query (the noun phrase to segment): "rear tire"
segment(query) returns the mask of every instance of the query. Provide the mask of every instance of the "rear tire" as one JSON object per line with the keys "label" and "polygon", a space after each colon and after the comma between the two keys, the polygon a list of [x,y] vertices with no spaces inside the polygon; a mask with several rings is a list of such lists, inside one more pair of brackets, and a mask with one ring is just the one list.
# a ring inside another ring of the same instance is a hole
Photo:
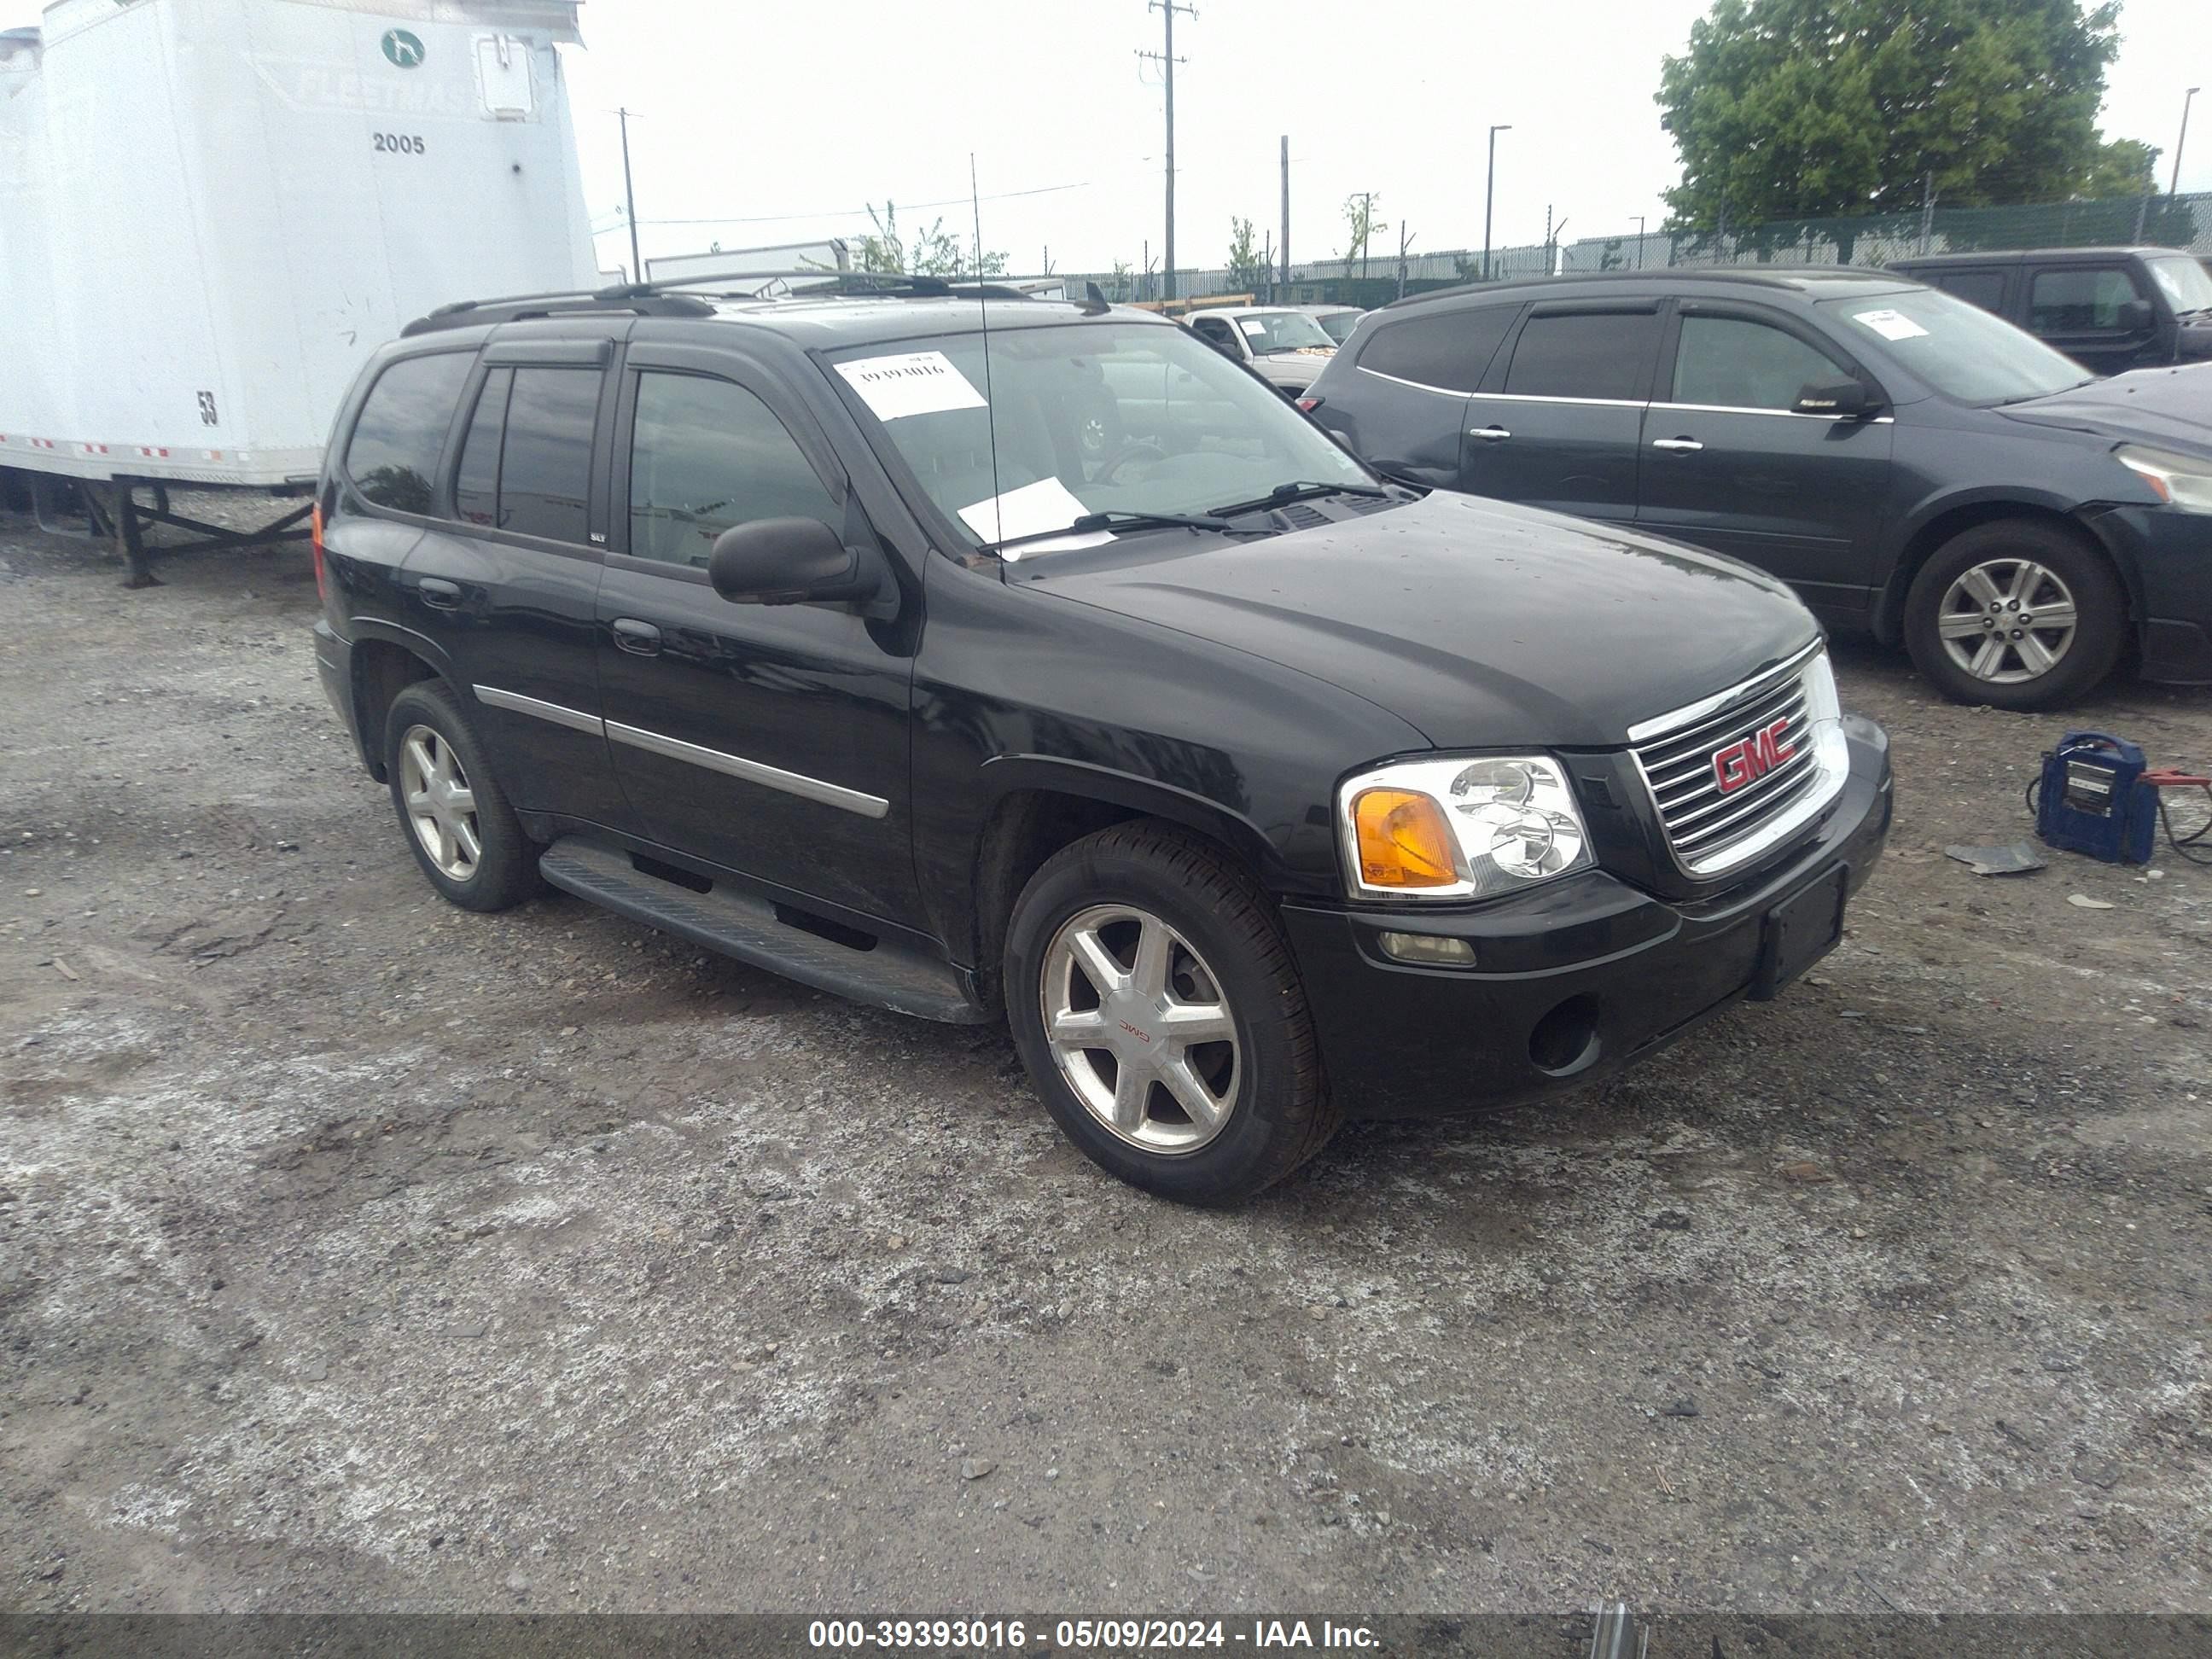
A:
{"label": "rear tire", "polygon": [[488,757],[450,692],[441,682],[428,680],[409,684],[395,697],[386,719],[384,750],[390,790],[403,835],[424,875],[445,898],[461,908],[485,913],[506,909],[542,890],[535,846],[528,840],[493,775]]}
{"label": "rear tire", "polygon": [[1302,984],[1270,904],[1245,872],[1203,839],[1155,820],[1139,820],[1102,830],[1066,848],[1039,869],[1017,901],[1007,933],[1003,978],[1012,1036],[1034,1085],[1059,1126],[1088,1158],[1123,1181],[1163,1197],[1194,1205],[1233,1206],[1284,1178],[1322,1150],[1343,1118],[1328,1087]]}
{"label": "rear tire", "polygon": [[2126,634],[2126,597],[2111,565],[2078,533],[2059,524],[2013,518],[1974,526],[1946,542],[1918,572],[1907,595],[1903,622],[1905,642],[1919,671],[1954,701],[2022,711],[2061,708],[2086,694],[2108,675],[2120,657]]}

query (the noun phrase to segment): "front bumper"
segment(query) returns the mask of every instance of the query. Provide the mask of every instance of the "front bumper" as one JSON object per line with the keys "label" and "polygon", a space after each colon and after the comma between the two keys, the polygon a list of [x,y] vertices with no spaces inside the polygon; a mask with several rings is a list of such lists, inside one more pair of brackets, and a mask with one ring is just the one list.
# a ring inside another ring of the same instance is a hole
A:
{"label": "front bumper", "polygon": [[2092,522],[2120,554],[2123,568],[2132,568],[2137,580],[2141,618],[2141,673],[2146,679],[2180,684],[2212,684],[2212,514],[2184,513],[2163,507],[2128,506],[2112,508],[2095,515]]}
{"label": "front bumper", "polygon": [[[1398,1116],[1471,1111],[1603,1079],[1752,991],[1771,910],[1847,866],[1847,890],[1856,892],[1880,858],[1893,810],[1887,735],[1872,721],[1846,717],[1851,765],[1845,786],[1814,836],[1788,861],[1738,888],[1701,901],[1664,902],[1600,871],[1567,878],[1513,898],[1446,915],[1285,905],[1281,912],[1303,978],[1330,1080],[1357,1116]],[[1470,969],[1413,967],[1385,957],[1376,939],[1384,929],[1454,935],[1474,946],[1477,965]]]}

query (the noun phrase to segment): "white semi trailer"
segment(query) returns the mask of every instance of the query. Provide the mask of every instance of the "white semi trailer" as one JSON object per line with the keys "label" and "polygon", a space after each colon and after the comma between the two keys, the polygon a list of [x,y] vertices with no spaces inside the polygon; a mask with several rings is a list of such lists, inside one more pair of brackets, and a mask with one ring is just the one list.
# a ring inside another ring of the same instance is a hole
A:
{"label": "white semi trailer", "polygon": [[593,287],[597,276],[558,46],[578,41],[575,0],[56,0],[36,28],[0,32],[0,463],[52,519],[68,510],[116,538],[135,586],[149,581],[138,531],[143,520],[179,524],[213,546],[293,532],[304,507],[246,538],[170,512],[168,486],[243,488],[302,499],[313,483],[337,404],[366,356],[416,316],[457,298]]}

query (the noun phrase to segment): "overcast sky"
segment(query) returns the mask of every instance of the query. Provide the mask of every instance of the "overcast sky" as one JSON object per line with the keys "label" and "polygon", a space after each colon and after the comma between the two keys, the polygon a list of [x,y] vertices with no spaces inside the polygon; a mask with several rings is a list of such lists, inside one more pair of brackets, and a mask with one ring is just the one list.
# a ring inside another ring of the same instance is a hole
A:
{"label": "overcast sky", "polygon": [[[580,9],[586,49],[567,49],[586,191],[605,266],[627,261],[616,106],[629,105],[638,210],[647,257],[863,233],[866,201],[896,200],[902,226],[938,217],[968,240],[970,151],[981,191],[984,246],[1008,252],[1014,272],[1035,271],[1048,246],[1057,270],[1099,270],[1162,254],[1162,96],[1157,69],[1134,54],[1160,49],[1161,18],[1140,0],[973,0],[732,5],[726,0],[590,0]],[[1662,53],[1681,50],[1705,0],[1547,0],[1538,5],[1457,3],[1457,0],[1197,0],[1197,18],[1177,17],[1178,264],[1224,264],[1232,214],[1279,234],[1279,135],[1291,138],[1292,256],[1314,259],[1343,249],[1346,193],[1375,191],[1390,249],[1406,225],[1417,251],[1480,246],[1486,127],[1499,122],[1494,240],[1500,246],[1542,240],[1547,209],[1566,218],[1565,238],[1632,231],[1638,213],[1656,225],[1677,167],[1652,100]],[[2212,0],[2126,0],[2103,118],[2105,132],[2160,145],[2164,185],[2186,86],[2202,84],[2181,188],[2212,191]],[[36,21],[31,0],[0,0],[0,26]]]}

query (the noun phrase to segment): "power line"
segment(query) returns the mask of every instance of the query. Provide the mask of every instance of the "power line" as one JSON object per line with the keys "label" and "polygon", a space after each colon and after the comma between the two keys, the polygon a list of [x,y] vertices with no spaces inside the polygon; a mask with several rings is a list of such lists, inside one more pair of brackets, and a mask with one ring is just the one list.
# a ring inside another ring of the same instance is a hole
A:
{"label": "power line", "polygon": [[[863,217],[867,210],[866,205],[763,216],[727,216],[683,218],[659,218],[638,221],[642,225],[669,226],[786,222],[806,220]],[[1094,181],[1087,179],[981,197],[981,200],[999,201],[1044,195],[1090,187]],[[971,196],[908,204],[913,210],[970,204]]]}

